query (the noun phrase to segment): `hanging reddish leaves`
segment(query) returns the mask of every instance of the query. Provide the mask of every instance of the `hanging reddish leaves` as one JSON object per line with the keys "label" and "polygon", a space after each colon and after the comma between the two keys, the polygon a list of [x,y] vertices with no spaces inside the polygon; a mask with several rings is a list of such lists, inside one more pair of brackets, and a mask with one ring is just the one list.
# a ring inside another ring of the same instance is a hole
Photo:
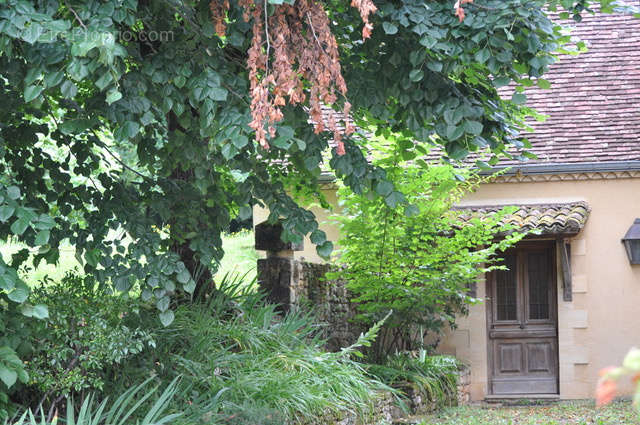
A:
{"label": "hanging reddish leaves", "polygon": [[472,0],[457,0],[455,4],[454,5],[454,12],[457,17],[458,17],[460,22],[464,21],[465,16],[465,12],[462,6],[463,5],[467,3],[471,3],[474,1]]}
{"label": "hanging reddish leaves", "polygon": [[[333,132],[333,141],[338,155],[344,154],[343,135],[353,133],[353,126],[345,120],[341,127],[334,116],[325,122],[322,115],[322,105],[334,105],[339,96],[346,97],[347,89],[341,70],[337,43],[331,31],[328,17],[321,2],[314,0],[296,0],[294,4],[274,5],[273,14],[267,15],[266,3],[253,0],[240,0],[244,19],[253,22],[251,47],[248,52],[247,66],[249,71],[252,120],[249,125],[255,132],[255,140],[265,149],[269,148],[268,139],[276,136],[275,124],[283,120],[282,107],[286,105],[307,104],[309,116],[316,134],[326,130]],[[369,37],[372,29],[369,17],[376,9],[371,0],[353,0],[352,6],[357,8],[365,24],[363,38]],[[218,35],[224,34],[226,29],[224,18],[228,9],[228,0],[221,4],[214,0],[210,5],[212,16]],[[347,117],[352,106],[346,101],[342,116]]]}
{"label": "hanging reddish leaves", "polygon": [[[340,126],[333,115],[324,121],[322,114],[322,105],[333,105],[339,96],[346,97],[347,89],[341,70],[338,47],[322,2],[317,0],[297,0],[292,4],[271,5],[274,11],[269,15],[266,0],[238,0],[238,4],[243,8],[243,18],[248,22],[253,21],[251,46],[248,52],[247,65],[249,72],[252,120],[249,125],[255,132],[256,142],[265,149],[269,149],[268,138],[273,138],[276,133],[275,124],[283,119],[282,107],[286,105],[307,104],[309,116],[317,134],[326,130],[333,132],[333,143],[339,156],[345,154],[342,136],[353,133],[353,128],[347,120],[351,106],[347,101],[343,109],[344,126]],[[369,19],[377,9],[372,0],[351,0],[351,6],[357,9],[364,24],[362,35],[363,39],[370,38],[373,27]],[[226,18],[229,7],[229,0],[211,0],[210,7],[216,33],[221,36],[226,32]],[[457,0],[453,7],[461,23],[465,16],[463,5],[474,0]]]}
{"label": "hanging reddish leaves", "polygon": [[224,36],[226,31],[226,16],[229,9],[230,5],[228,0],[219,1],[215,0],[212,0],[209,5],[216,34],[220,37]]}
{"label": "hanging reddish leaves", "polygon": [[359,11],[361,18],[365,25],[364,26],[362,32],[363,39],[366,39],[370,37],[373,27],[369,20],[369,16],[377,11],[376,7],[371,0],[352,0],[351,6],[355,8]]}

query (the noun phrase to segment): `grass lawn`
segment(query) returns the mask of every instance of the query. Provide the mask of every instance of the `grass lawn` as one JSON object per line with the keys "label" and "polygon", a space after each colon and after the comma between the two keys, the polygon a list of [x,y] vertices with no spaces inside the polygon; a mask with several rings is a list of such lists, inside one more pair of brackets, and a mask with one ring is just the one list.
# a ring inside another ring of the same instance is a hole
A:
{"label": "grass lawn", "polygon": [[[75,257],[75,249],[71,246],[64,244],[60,249],[60,259],[58,264],[48,264],[43,260],[35,270],[30,264],[27,268],[22,268],[19,273],[23,280],[32,287],[46,278],[45,277],[58,281],[61,280],[66,272],[75,268],[82,269],[77,261]],[[26,247],[25,245],[14,243],[7,243],[0,245],[0,254],[5,262],[11,261],[11,255]]]}
{"label": "grass lawn", "polygon": [[256,278],[256,269],[258,254],[254,247],[254,232],[251,230],[244,230],[231,235],[227,235],[223,236],[223,246],[225,255],[220,264],[216,277],[218,281],[227,273],[237,273],[242,274],[247,273],[247,283]]}
{"label": "grass lawn", "polygon": [[616,402],[604,408],[596,409],[592,401],[577,401],[575,402],[566,402],[545,406],[507,407],[473,407],[469,406],[446,409],[426,418],[421,425],[636,425],[640,424],[640,415],[634,410],[629,401],[622,401]]}
{"label": "grass lawn", "polygon": [[[225,253],[216,276],[218,281],[227,273],[237,273],[242,274],[247,273],[247,283],[256,277],[256,262],[259,255],[254,248],[254,232],[246,230],[230,235],[223,235],[223,246]],[[34,285],[41,281],[47,276],[52,279],[58,281],[63,277],[66,272],[76,267],[82,270],[75,257],[75,250],[72,246],[66,245],[61,248],[60,262],[54,265],[42,263],[34,270],[21,271],[21,277],[30,285]],[[21,245],[9,243],[0,245],[0,253],[5,261],[9,261],[12,254],[24,247]]]}

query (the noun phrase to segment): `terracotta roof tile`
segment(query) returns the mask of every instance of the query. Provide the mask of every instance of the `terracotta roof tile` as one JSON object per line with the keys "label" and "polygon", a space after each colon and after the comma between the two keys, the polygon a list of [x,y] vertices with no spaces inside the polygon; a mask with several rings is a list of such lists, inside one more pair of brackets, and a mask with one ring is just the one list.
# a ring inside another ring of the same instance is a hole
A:
{"label": "terracotta roof tile", "polygon": [[[544,77],[552,83],[551,89],[546,90],[535,87],[527,88],[526,93],[528,98],[527,105],[548,116],[545,122],[530,123],[535,132],[525,135],[532,144],[531,151],[537,154],[540,158],[529,163],[554,163],[640,160],[640,66],[640,20],[631,15],[613,14],[584,15],[582,22],[570,24],[575,28],[571,34],[586,42],[589,51],[577,56],[560,56],[558,62],[550,67],[550,71]],[[501,164],[516,163],[506,160]]]}
{"label": "terracotta roof tile", "polygon": [[[543,122],[534,121],[528,123],[535,131],[523,135],[533,144],[528,150],[539,158],[525,161],[502,159],[498,166],[592,163],[600,163],[626,161],[640,161],[640,19],[627,14],[597,14],[584,14],[582,22],[562,21],[563,25],[574,28],[571,34],[586,43],[588,51],[577,56],[560,55],[558,60],[543,77],[551,82],[551,89],[542,89],[535,86],[526,88],[527,104],[548,118]],[[327,122],[333,114],[341,129],[344,115],[325,106],[323,110],[323,120]],[[471,166],[479,158],[486,159],[490,157],[489,152],[471,154],[466,161]],[[430,153],[430,159],[436,161],[443,155],[442,149],[434,148]],[[500,89],[501,96],[510,97],[512,88],[507,87]],[[509,152],[517,154],[515,147]]]}
{"label": "terracotta roof tile", "polygon": [[537,230],[541,235],[560,234],[576,234],[583,228],[589,216],[590,208],[586,202],[578,202],[547,204],[496,205],[486,206],[459,206],[454,209],[464,211],[460,218],[465,222],[474,217],[494,214],[507,206],[513,206],[517,209],[502,220],[504,224],[509,224],[523,230]]}

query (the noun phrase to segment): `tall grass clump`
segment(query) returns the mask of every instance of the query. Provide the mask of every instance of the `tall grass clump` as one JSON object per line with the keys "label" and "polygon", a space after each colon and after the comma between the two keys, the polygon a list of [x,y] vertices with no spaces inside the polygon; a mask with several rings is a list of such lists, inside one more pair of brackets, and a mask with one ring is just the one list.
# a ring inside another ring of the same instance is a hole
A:
{"label": "tall grass clump", "polygon": [[[319,337],[319,329],[310,315],[295,312],[281,317],[274,305],[265,304],[261,295],[253,291],[240,279],[224,279],[217,293],[205,303],[185,304],[176,308],[174,321],[169,327],[156,331],[157,347],[152,356],[140,368],[140,373],[150,373],[145,365],[155,363],[154,373],[164,380],[181,375],[182,387],[174,408],[186,412],[180,423],[282,424],[296,422],[310,422],[326,415],[340,416],[346,412],[364,414],[370,410],[373,402],[381,391],[388,388],[366,372],[361,364],[350,358],[358,347],[352,347],[339,353],[330,353],[323,350],[324,341]],[[129,367],[125,378],[132,379],[134,367]],[[372,339],[370,334],[359,342],[366,344]]]}
{"label": "tall grass clump", "polygon": [[383,364],[372,364],[368,365],[369,372],[385,383],[406,393],[409,390],[415,390],[440,406],[447,402],[456,398],[457,386],[457,373],[461,364],[453,357],[441,355],[427,355],[426,351],[422,349],[415,352],[398,353],[388,356]]}

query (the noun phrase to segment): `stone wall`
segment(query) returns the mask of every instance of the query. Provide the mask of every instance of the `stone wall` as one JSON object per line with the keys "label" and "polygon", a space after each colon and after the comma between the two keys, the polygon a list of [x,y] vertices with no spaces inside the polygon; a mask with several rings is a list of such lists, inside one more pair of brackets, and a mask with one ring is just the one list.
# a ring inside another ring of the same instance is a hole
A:
{"label": "stone wall", "polygon": [[318,321],[324,325],[325,338],[327,342],[327,350],[336,351],[343,347],[347,347],[356,341],[363,329],[352,322],[355,312],[355,305],[350,301],[350,297],[343,281],[337,280],[327,280],[324,275],[332,269],[328,264],[318,264],[307,262],[301,262],[301,290],[305,298],[299,300],[298,308],[304,309],[311,307]]}
{"label": "stone wall", "polygon": [[355,342],[363,329],[350,322],[356,312],[342,280],[328,281],[324,276],[332,268],[327,264],[317,264],[273,255],[258,261],[257,273],[259,286],[266,292],[268,301],[279,304],[281,311],[313,311],[317,321],[322,327],[323,336],[327,341],[327,350],[336,351]]}
{"label": "stone wall", "polygon": [[352,413],[346,413],[340,417],[325,417],[320,421],[311,425],[371,425],[390,424],[395,425],[416,423],[423,423],[422,416],[427,415],[445,406],[466,405],[470,403],[470,368],[463,368],[459,373],[457,389],[457,395],[452,394],[445,400],[439,403],[430,400],[428,396],[416,390],[408,389],[407,394],[406,407],[408,411],[399,406],[395,397],[389,393],[385,393],[375,400],[369,414],[359,415]]}
{"label": "stone wall", "polygon": [[466,405],[471,403],[471,370],[469,367],[465,367],[458,372],[457,395],[457,405],[461,406]]}

